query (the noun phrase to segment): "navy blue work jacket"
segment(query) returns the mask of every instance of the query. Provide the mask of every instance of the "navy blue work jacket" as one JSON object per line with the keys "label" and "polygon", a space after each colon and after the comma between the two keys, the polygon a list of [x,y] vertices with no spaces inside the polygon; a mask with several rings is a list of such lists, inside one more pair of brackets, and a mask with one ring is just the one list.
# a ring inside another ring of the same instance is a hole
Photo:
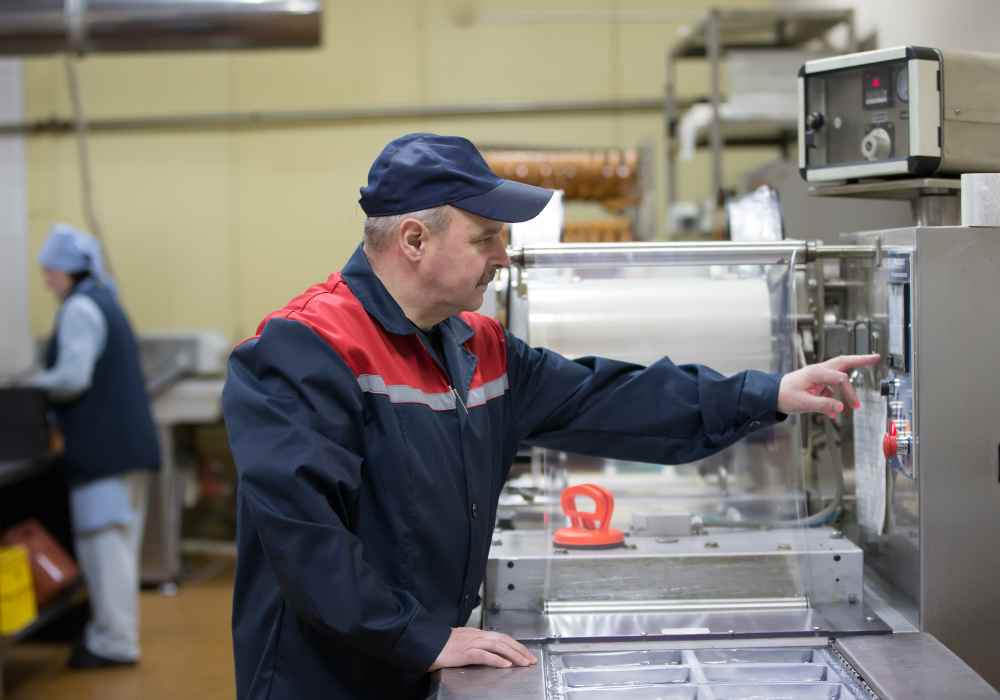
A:
{"label": "navy blue work jacket", "polygon": [[476,603],[489,551],[499,495],[518,446],[523,443],[606,457],[677,464],[704,457],[777,420],[778,376],[752,370],[728,378],[699,365],[676,366],[665,358],[647,367],[592,357],[572,361],[547,350],[530,348],[491,319],[469,312],[440,323],[444,364],[379,281],[360,247],[344,268],[263,320],[256,335],[233,351],[223,398],[230,443],[239,470],[238,549],[233,625],[238,697],[244,700],[285,700],[423,697],[429,677],[426,672],[444,646],[452,627],[463,625]]}

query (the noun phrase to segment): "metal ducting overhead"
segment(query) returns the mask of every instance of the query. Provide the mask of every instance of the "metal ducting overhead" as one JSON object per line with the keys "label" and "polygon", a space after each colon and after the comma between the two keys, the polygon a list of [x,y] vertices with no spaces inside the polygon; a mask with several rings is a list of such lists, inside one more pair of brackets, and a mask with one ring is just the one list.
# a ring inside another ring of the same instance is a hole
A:
{"label": "metal ducting overhead", "polygon": [[69,52],[80,53],[172,50],[238,49],[318,46],[321,40],[322,0],[0,0],[0,55],[21,55]]}

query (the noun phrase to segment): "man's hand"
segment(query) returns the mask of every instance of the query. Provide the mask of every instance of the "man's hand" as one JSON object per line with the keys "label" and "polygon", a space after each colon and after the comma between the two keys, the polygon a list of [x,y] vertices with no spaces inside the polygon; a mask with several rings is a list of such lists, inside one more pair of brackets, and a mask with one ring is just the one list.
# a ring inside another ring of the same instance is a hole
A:
{"label": "man's hand", "polygon": [[[845,402],[855,408],[861,407],[849,378],[849,373],[852,369],[876,365],[880,360],[880,354],[870,355],[848,355],[840,356],[818,364],[810,365],[784,376],[779,386],[778,409],[780,413],[790,414],[808,412],[821,412],[833,419],[843,411]],[[835,387],[839,387],[842,400],[835,398]]]}
{"label": "man's hand", "polygon": [[528,666],[537,663],[537,658],[532,655],[525,646],[505,634],[466,627],[457,627],[452,629],[449,639],[437,658],[427,671],[431,672],[444,668],[451,668],[472,665],[483,665],[507,669],[513,665]]}

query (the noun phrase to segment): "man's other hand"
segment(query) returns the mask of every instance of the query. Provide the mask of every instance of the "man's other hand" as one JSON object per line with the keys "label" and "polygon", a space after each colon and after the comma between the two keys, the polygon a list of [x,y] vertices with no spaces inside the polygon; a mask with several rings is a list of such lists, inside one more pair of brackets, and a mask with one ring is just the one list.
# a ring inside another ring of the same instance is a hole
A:
{"label": "man's other hand", "polygon": [[844,405],[848,404],[853,408],[859,408],[860,404],[849,377],[850,371],[856,368],[878,365],[881,355],[845,355],[833,358],[822,363],[807,366],[784,376],[779,386],[778,411],[787,414],[810,412],[823,412],[832,419],[844,410]]}
{"label": "man's other hand", "polygon": [[428,670],[432,672],[444,668],[450,668],[474,665],[482,665],[500,668],[508,668],[514,665],[527,666],[537,663],[537,658],[531,654],[525,646],[505,634],[468,627],[457,627],[452,629],[448,640],[438,657]]}

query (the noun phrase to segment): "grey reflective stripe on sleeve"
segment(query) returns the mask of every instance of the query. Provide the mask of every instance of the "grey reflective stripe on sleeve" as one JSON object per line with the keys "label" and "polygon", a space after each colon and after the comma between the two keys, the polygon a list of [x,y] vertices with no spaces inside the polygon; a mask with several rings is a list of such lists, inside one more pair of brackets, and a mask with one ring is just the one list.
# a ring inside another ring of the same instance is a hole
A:
{"label": "grey reflective stripe on sleeve", "polygon": [[473,407],[482,405],[492,399],[497,398],[503,395],[509,387],[507,373],[474,389],[470,390],[467,403],[468,407]]}
{"label": "grey reflective stripe on sleeve", "polygon": [[[404,385],[386,385],[383,378],[377,375],[358,375],[357,380],[362,392],[387,396],[391,403],[398,404],[408,403],[425,405],[436,411],[454,410],[456,406],[455,394],[451,391],[436,393],[428,393],[416,388]],[[507,375],[505,374],[470,391],[467,403],[468,407],[481,406],[491,399],[501,397],[509,387]]]}

